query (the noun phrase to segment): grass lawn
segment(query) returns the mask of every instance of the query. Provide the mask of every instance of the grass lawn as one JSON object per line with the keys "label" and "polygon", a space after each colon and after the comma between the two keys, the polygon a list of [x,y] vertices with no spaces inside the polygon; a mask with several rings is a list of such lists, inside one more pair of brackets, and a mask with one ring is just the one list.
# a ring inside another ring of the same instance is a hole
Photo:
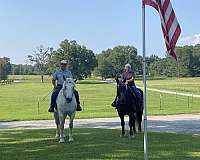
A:
{"label": "grass lawn", "polygon": [[[21,120],[48,119],[52,119],[52,114],[47,112],[49,105],[50,99],[50,95],[48,95],[53,87],[50,83],[50,77],[46,76],[45,79],[45,83],[40,83],[40,76],[25,76],[22,78],[29,79],[21,83],[13,83],[15,84],[5,86],[1,85],[0,88],[0,121]],[[116,86],[113,84],[104,84],[93,81],[83,81],[84,83],[77,84],[77,89],[79,90],[81,99],[81,104],[85,110],[77,113],[76,118],[87,118],[108,117],[112,117],[117,116],[116,110],[112,108],[110,104],[111,104],[115,96],[116,92]],[[177,114],[184,113],[199,113],[200,111],[199,106],[200,102],[200,98],[189,98],[189,104],[188,101],[188,97],[179,96],[167,94],[162,94],[155,92],[148,91],[147,102],[148,114],[153,115]],[[166,80],[161,81],[160,80],[155,82],[156,81],[148,82],[152,85],[166,83],[172,81]],[[38,111],[38,98],[39,100],[39,114]],[[137,81],[137,85],[141,82]],[[46,98],[43,100],[44,96]]]}
{"label": "grass lawn", "polygon": [[[0,130],[0,160],[42,160],[46,159],[51,160],[61,160],[65,159],[70,160],[102,160],[111,159],[116,160],[120,159],[128,160],[132,159],[139,160],[143,160],[143,134],[137,134],[136,139],[121,138],[119,137],[120,131],[118,130],[100,129],[75,129],[74,134],[75,142],[70,144],[67,142],[63,144],[59,144],[55,138],[53,138],[55,133],[55,129],[36,129],[30,130],[11,129],[7,130]],[[149,145],[149,159],[154,160],[171,160],[169,159],[178,160],[200,160],[200,150],[199,146],[200,142],[200,136],[184,135],[173,134],[167,133],[148,133]]]}
{"label": "grass lawn", "polygon": [[[163,80],[148,80],[147,82],[147,86],[150,88],[155,88],[159,89],[170,90],[180,92],[187,92],[196,94],[200,94],[200,77],[190,77],[186,78],[178,78],[180,79],[174,78],[170,78]],[[142,86],[142,82],[140,81],[138,81],[138,84]]]}

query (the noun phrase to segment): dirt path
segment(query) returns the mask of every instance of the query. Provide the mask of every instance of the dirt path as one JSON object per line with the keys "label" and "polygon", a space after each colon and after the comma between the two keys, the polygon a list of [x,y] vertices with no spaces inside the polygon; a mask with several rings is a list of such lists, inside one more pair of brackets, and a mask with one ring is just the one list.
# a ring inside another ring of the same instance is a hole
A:
{"label": "dirt path", "polygon": [[[148,131],[159,132],[168,132],[181,133],[192,134],[196,134],[200,135],[200,114],[191,115],[189,114],[185,114],[183,115],[178,115],[158,116],[149,116],[148,119]],[[93,119],[76,119],[74,123],[75,128],[100,128],[115,129],[119,129],[120,127],[120,123],[119,118],[97,118]],[[4,122],[0,122],[0,129],[19,128],[27,129],[40,128],[55,128],[55,124],[53,120],[38,120],[36,121],[24,121]],[[128,127],[128,119],[126,116],[126,127]]]}
{"label": "dirt path", "polygon": [[195,97],[200,98],[200,95],[196,94],[186,93],[177,92],[168,90],[164,90],[152,88],[147,88],[147,90],[152,91],[163,93],[171,94],[184,96]]}

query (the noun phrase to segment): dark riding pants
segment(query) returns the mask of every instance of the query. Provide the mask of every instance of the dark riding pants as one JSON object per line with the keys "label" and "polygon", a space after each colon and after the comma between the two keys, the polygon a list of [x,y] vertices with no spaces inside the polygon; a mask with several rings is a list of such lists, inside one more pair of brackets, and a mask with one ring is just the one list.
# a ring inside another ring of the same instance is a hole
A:
{"label": "dark riding pants", "polygon": [[[137,88],[136,86],[128,86],[129,88],[129,90],[136,99],[136,102],[138,106],[139,106],[139,105],[142,100],[142,96],[140,92]],[[114,107],[117,107],[118,105],[118,100],[117,102],[118,98],[117,96],[116,96],[114,101],[113,101],[111,105]]]}
{"label": "dark riding pants", "polygon": [[136,86],[130,86],[131,91],[133,92],[136,97],[136,99],[140,100],[141,98],[141,94],[139,90],[138,90]]}
{"label": "dark riding pants", "polygon": [[[56,103],[56,99],[59,93],[62,88],[62,85],[59,85],[55,87],[51,96],[51,105],[50,103],[51,108],[55,108]],[[79,95],[78,91],[74,89],[74,94],[76,99],[77,105],[80,105]]]}
{"label": "dark riding pants", "polygon": [[142,96],[140,91],[139,90],[136,86],[129,86],[129,89],[133,96],[135,96],[137,106],[140,106],[142,101]]}

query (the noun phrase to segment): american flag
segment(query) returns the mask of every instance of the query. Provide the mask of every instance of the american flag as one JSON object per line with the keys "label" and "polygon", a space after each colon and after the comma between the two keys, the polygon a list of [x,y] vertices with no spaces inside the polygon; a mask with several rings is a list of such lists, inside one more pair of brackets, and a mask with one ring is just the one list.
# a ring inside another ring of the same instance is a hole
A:
{"label": "american flag", "polygon": [[145,5],[149,5],[156,9],[159,13],[160,14],[161,24],[164,36],[166,46],[167,50],[167,52],[177,60],[177,57],[175,51],[176,43],[180,35],[181,31],[180,25],[179,24],[175,15],[175,13],[172,7],[170,0],[143,0],[143,2]]}

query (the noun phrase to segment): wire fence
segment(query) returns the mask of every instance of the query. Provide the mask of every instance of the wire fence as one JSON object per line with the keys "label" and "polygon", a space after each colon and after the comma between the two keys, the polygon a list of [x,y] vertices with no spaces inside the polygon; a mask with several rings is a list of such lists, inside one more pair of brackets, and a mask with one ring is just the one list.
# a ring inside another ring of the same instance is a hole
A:
{"label": "wire fence", "polygon": [[6,85],[11,84],[15,81],[13,79],[9,79],[7,80],[0,80],[0,85]]}
{"label": "wire fence", "polygon": [[177,94],[173,94],[167,93],[161,92],[163,93],[153,91],[149,91],[148,93],[148,97],[149,99],[147,105],[148,103],[149,107],[154,108],[154,111],[156,110],[156,112],[151,111],[152,114],[160,112],[158,110],[163,111],[164,114],[164,111],[169,111],[165,113],[167,114],[168,113],[173,114],[173,110],[175,114],[176,113],[189,113],[200,112],[200,107],[199,109],[200,102],[200,98],[194,94],[192,93],[185,93],[181,95],[177,92]]}
{"label": "wire fence", "polygon": [[[147,106],[149,109],[149,114],[171,114],[200,112],[200,107],[199,109],[200,102],[200,98],[192,96],[186,96],[182,95],[165,93],[161,93],[153,91],[149,91],[147,95]],[[116,96],[111,96],[107,97],[101,96],[103,97],[81,97],[81,104],[83,111],[81,112],[87,112],[89,117],[92,117],[93,113],[93,112],[98,113],[98,112],[111,113],[115,112],[114,108],[111,105],[115,97]],[[38,115],[39,113],[39,104],[43,103],[47,103],[45,101],[49,100],[48,96],[49,96],[51,92],[46,95],[46,96],[39,99],[38,100]],[[190,95],[194,95],[196,94],[192,94]]]}
{"label": "wire fence", "polygon": [[[41,86],[34,87],[35,83],[34,84],[24,83],[25,84],[2,86],[1,89],[0,96],[1,106],[0,111],[2,116],[6,119],[6,115],[10,117],[10,119],[19,119],[17,118],[26,114],[28,118],[31,117],[30,119],[42,119],[49,118],[48,107],[49,109],[52,86],[48,83],[49,84],[43,83],[44,84],[39,83]],[[111,105],[116,95],[116,86],[112,84],[102,84],[94,85],[96,84],[84,85],[81,84],[78,89],[80,93],[80,98],[81,104],[83,111],[78,113],[77,116],[79,118],[87,118],[108,117],[112,117],[117,116],[117,112]],[[196,97],[196,95],[192,93],[184,93],[184,95],[180,95],[177,91],[175,94],[153,91],[147,91],[147,102],[148,114],[153,115],[171,114],[188,113],[195,113],[200,112],[199,106],[200,104],[200,98]],[[26,92],[25,94],[21,94],[22,92]],[[12,115],[10,113],[16,113]],[[11,117],[15,115],[15,118]]]}

